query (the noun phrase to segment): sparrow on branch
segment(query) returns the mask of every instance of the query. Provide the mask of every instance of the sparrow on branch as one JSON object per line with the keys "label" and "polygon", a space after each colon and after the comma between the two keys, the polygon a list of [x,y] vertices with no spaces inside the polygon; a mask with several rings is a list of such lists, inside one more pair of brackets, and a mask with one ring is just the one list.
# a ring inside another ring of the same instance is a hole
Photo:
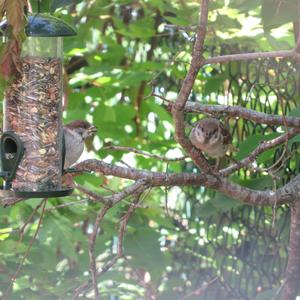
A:
{"label": "sparrow on branch", "polygon": [[232,137],[229,131],[223,125],[219,120],[212,118],[206,118],[197,122],[196,126],[192,129],[190,137],[191,143],[198,149],[204,152],[209,156],[213,158],[219,159],[225,156],[226,152],[231,144]]}
{"label": "sparrow on branch", "polygon": [[84,149],[84,143],[86,139],[92,136],[97,132],[97,128],[93,125],[86,121],[81,120],[77,120],[63,126],[63,130],[65,142],[65,152],[64,169],[68,168],[76,162],[80,157]]}

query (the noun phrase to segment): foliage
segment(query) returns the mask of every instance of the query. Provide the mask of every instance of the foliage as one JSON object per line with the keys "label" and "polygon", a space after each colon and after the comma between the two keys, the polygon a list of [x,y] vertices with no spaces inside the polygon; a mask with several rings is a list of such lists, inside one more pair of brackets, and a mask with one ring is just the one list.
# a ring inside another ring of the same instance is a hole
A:
{"label": "foliage", "polygon": [[[78,118],[90,120],[100,129],[93,142],[88,144],[88,152],[84,157],[95,157],[114,163],[121,161],[142,169],[173,172],[198,172],[189,161],[167,163],[161,160],[105,149],[111,145],[134,147],[150,153],[168,157],[182,156],[182,151],[174,140],[174,129],[171,116],[160,99],[151,96],[152,90],[171,100],[175,99],[189,64],[194,36],[194,31],[181,31],[180,26],[197,26],[199,7],[198,1],[131,0],[72,0],[44,0],[42,4],[42,11],[51,12],[75,26],[78,34],[75,38],[66,38],[64,43],[65,69],[70,88],[66,89],[67,105],[64,115],[65,123]],[[144,296],[145,290],[154,290],[158,299],[178,299],[200,287],[209,275],[215,275],[224,266],[224,281],[232,273],[234,283],[239,283],[249,299],[270,299],[275,291],[264,286],[280,284],[277,277],[271,282],[254,283],[263,290],[248,290],[247,282],[243,281],[228,266],[236,264],[236,271],[243,264],[248,265],[246,248],[267,247],[273,257],[278,253],[277,271],[286,257],[285,248],[288,236],[286,219],[279,217],[281,233],[280,248],[276,249],[270,220],[271,210],[265,210],[266,220],[262,222],[253,211],[249,210],[248,227],[244,224],[229,223],[237,218],[235,211],[240,206],[235,201],[205,189],[195,187],[182,189],[174,188],[169,191],[166,200],[165,191],[158,189],[150,191],[129,222],[124,242],[124,253],[129,260],[121,259],[112,269],[99,279],[100,293],[105,297],[111,295],[118,296],[122,299],[138,299]],[[52,299],[71,298],[73,290],[86,281],[89,270],[88,238],[101,204],[90,201],[77,190],[72,196],[48,201],[42,227],[15,283],[10,299]],[[211,2],[206,55],[222,52],[226,43],[227,49],[236,49],[237,43],[245,50],[259,49],[264,50],[293,47],[294,43],[291,23],[296,17],[295,1],[240,0],[226,1],[217,0]],[[36,229],[40,212],[34,215],[33,220],[26,228],[23,239],[19,239],[19,228],[25,223],[40,200],[31,199],[0,211],[0,291],[5,292],[11,278],[18,266]],[[226,90],[229,73],[240,66],[233,64],[231,71],[225,66],[206,66],[199,75],[190,100],[205,103],[219,103],[226,98],[217,96]],[[96,241],[97,266],[101,267],[116,254],[117,225],[129,206],[129,202],[123,201],[106,215]],[[235,123],[236,128],[247,128],[243,136],[235,132],[234,144],[240,144],[240,150],[236,155],[237,160],[245,157],[263,137],[269,139],[276,135],[271,128],[264,128],[255,132],[253,125],[240,122]],[[75,179],[77,183],[95,192],[105,195],[110,193],[104,186],[115,191],[129,183],[124,180],[105,177],[99,174],[84,174]],[[233,179],[253,188],[270,187],[273,183],[269,176],[255,178],[242,171]],[[267,242],[256,241],[258,235],[263,233],[254,230],[256,220],[263,223]],[[262,167],[272,165],[274,151],[260,157],[259,163]],[[270,109],[282,112],[282,107],[276,107],[276,101],[270,102]],[[194,123],[199,117],[194,116],[185,120],[190,124]],[[19,36],[22,26],[17,23],[14,29]],[[238,83],[234,82],[231,87],[233,92],[239,90]],[[36,1],[32,1],[32,10],[37,11]],[[247,99],[249,90],[244,90],[241,94]],[[263,253],[255,253],[256,259],[262,259]],[[262,104],[257,110],[265,109]],[[243,240],[247,233],[249,240]]]}

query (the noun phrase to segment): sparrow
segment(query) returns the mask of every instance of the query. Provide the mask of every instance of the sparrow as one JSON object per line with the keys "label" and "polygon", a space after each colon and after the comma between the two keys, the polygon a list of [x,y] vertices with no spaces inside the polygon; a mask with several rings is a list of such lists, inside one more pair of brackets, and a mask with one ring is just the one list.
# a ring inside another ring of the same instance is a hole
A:
{"label": "sparrow", "polygon": [[65,143],[65,150],[64,169],[68,168],[76,162],[80,157],[84,149],[84,143],[86,139],[92,136],[97,132],[97,128],[93,125],[86,121],[81,120],[77,120],[63,126],[63,131]]}
{"label": "sparrow", "polygon": [[191,143],[198,149],[205,152],[210,157],[218,159],[225,156],[226,152],[231,144],[232,137],[230,133],[223,125],[219,120],[212,118],[205,118],[197,122],[196,126],[192,129],[191,133],[190,138]]}

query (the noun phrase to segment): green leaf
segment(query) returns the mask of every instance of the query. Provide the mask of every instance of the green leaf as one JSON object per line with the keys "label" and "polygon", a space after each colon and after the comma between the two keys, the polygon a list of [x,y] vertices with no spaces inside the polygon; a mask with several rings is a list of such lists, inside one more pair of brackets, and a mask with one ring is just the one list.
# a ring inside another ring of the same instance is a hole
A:
{"label": "green leaf", "polygon": [[150,273],[151,277],[154,281],[158,280],[166,265],[166,261],[164,256],[160,250],[160,246],[159,241],[160,236],[155,230],[147,228],[139,228],[133,233],[127,233],[124,240],[124,254],[127,255],[132,256],[131,262],[134,266],[143,268]]}
{"label": "green leaf", "polygon": [[103,182],[103,178],[99,177],[99,175],[91,174],[84,174],[82,175],[76,176],[75,179],[76,182],[82,185],[87,185],[85,184],[91,185],[95,187],[99,187]]}
{"label": "green leaf", "polygon": [[264,291],[263,291],[257,294],[256,297],[252,300],[268,300],[273,298],[276,293],[276,290],[266,290]]}
{"label": "green leaf", "polygon": [[237,29],[241,28],[241,25],[237,20],[226,15],[218,15],[216,21],[219,24],[217,25],[224,26],[226,28],[232,28]]}
{"label": "green leaf", "polygon": [[75,1],[71,0],[53,0],[50,7],[50,11],[53,12],[58,8],[72,4]]}
{"label": "green leaf", "polygon": [[271,34],[267,33],[265,35],[271,46],[275,49],[280,50],[289,49],[290,47],[289,43],[281,40],[272,36]]}
{"label": "green leaf", "polygon": [[206,82],[204,88],[204,94],[207,95],[213,93],[217,93],[226,78],[226,75],[224,74],[220,75],[217,75],[213,76],[210,78],[206,79]]}
{"label": "green leaf", "polygon": [[273,186],[273,182],[271,177],[269,176],[261,176],[258,178],[254,178],[246,180],[237,180],[236,182],[246,187],[251,188],[257,190],[263,190],[267,188],[269,188]]}
{"label": "green leaf", "polygon": [[300,117],[300,106],[298,106],[294,108],[290,111],[289,110],[288,116],[296,117]]}
{"label": "green leaf", "polygon": [[241,203],[220,193],[217,192],[214,198],[210,200],[211,204],[216,207],[219,211],[225,212],[237,207],[241,205]]}
{"label": "green leaf", "polygon": [[6,239],[6,240],[0,242],[1,251],[1,255],[5,255],[3,254],[9,255],[13,255],[25,252],[27,248],[27,246],[17,241],[9,240]]}
{"label": "green leaf", "polygon": [[241,12],[246,13],[247,13],[251,10],[253,10],[260,6],[261,4],[261,0],[250,0],[252,1],[246,0],[233,0],[235,1],[231,1],[229,7],[237,9]]}
{"label": "green leaf", "polygon": [[[40,2],[40,8],[41,12],[44,12],[49,13],[50,9],[51,2],[54,0],[43,0],[38,2]],[[31,5],[32,5],[33,12],[37,12],[38,10],[38,4],[37,6],[38,1],[31,1]]]}
{"label": "green leaf", "polygon": [[240,145],[239,148],[239,152],[237,153],[235,158],[239,160],[243,159],[245,157],[251,153],[259,144],[262,141],[267,141],[277,137],[281,135],[278,133],[270,133],[272,134],[262,135],[256,135],[256,134],[248,136]]}
{"label": "green leaf", "polygon": [[297,0],[290,0],[286,1],[276,0],[263,0],[262,3],[261,18],[262,16],[263,25],[266,32],[270,31],[271,29],[282,25],[291,22],[298,20]]}
{"label": "green leaf", "polygon": [[197,216],[201,217],[202,218],[208,218],[218,213],[218,211],[215,206],[210,202],[212,201],[208,201],[203,204],[203,206],[202,204],[198,210]]}
{"label": "green leaf", "polygon": [[69,219],[61,215],[54,213],[51,218],[46,218],[43,223],[43,226],[40,232],[41,241],[45,241],[51,236],[56,246],[60,248],[63,254],[67,257],[77,260],[78,255],[75,251],[74,236],[72,230],[72,224]]}
{"label": "green leaf", "polygon": [[135,37],[140,38],[144,38],[151,37],[155,35],[154,24],[154,22],[152,18],[145,18],[138,20],[128,26],[131,32]]}
{"label": "green leaf", "polygon": [[143,101],[142,104],[142,112],[145,117],[151,112],[155,113],[158,117],[160,121],[164,121],[162,120],[168,121],[171,125],[173,122],[173,120],[171,115],[165,108],[165,107],[160,104],[155,103],[153,98],[152,97],[147,101]]}

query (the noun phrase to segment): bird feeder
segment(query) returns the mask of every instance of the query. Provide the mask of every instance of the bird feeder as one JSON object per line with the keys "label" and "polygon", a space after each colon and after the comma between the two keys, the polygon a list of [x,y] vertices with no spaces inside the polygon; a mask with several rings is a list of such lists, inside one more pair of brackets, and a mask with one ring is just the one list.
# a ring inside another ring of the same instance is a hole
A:
{"label": "bird feeder", "polygon": [[[63,37],[77,35],[73,28],[61,20],[52,16],[38,13],[38,14],[28,16],[28,23],[25,29],[27,37],[22,46],[22,51],[20,59],[20,72],[5,92],[3,133],[0,142],[2,172],[1,175],[5,181],[0,193],[3,196],[32,197],[56,197],[65,196],[71,193],[72,189],[62,187],[62,176],[64,160],[64,148],[62,118],[63,76]],[[5,21],[1,26],[2,30],[9,29]]]}

